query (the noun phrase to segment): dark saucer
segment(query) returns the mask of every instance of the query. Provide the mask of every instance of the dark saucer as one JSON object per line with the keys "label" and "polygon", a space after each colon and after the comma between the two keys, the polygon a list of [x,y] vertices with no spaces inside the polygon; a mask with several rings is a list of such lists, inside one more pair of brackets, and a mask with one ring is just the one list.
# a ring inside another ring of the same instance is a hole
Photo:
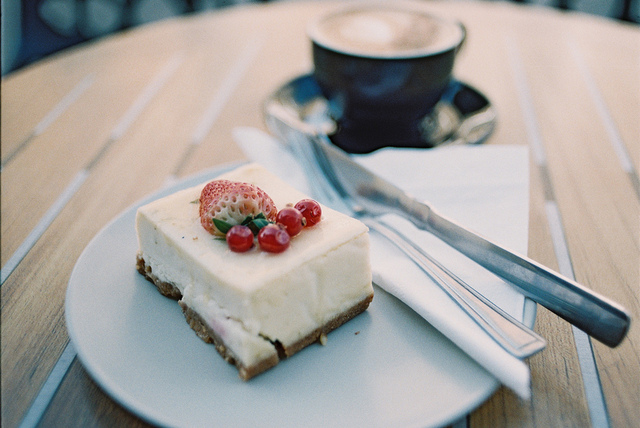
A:
{"label": "dark saucer", "polygon": [[378,133],[364,137],[370,145],[364,150],[359,149],[353,137],[349,137],[342,126],[332,117],[330,103],[325,99],[312,75],[308,74],[295,78],[270,95],[265,102],[264,112],[268,124],[271,117],[276,117],[298,130],[311,134],[320,133],[328,135],[335,144],[351,153],[367,153],[383,147],[407,147],[432,148],[447,144],[480,144],[488,138],[495,128],[496,116],[495,109],[484,95],[474,88],[462,82],[456,80],[451,83],[443,96],[429,115],[424,118],[410,133],[415,136],[400,142],[393,134],[385,135]]}

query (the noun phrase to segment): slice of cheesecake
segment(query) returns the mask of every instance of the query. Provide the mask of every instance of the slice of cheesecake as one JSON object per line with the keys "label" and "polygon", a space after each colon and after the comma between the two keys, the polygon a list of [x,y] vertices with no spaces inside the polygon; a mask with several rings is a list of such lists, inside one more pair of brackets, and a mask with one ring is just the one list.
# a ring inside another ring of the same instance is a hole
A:
{"label": "slice of cheesecake", "polygon": [[[257,246],[246,252],[232,252],[224,239],[216,238],[202,226],[199,215],[199,196],[206,183],[183,190],[139,208],[136,219],[139,250],[137,257],[137,270],[155,284],[161,293],[178,300],[190,325],[201,339],[214,344],[219,353],[238,368],[240,377],[246,380],[277,364],[279,360],[290,356],[310,344],[325,338],[327,333],[367,309],[373,297],[370,266],[368,228],[359,221],[323,206],[321,221],[292,238],[286,251],[276,254],[263,251]],[[270,196],[278,209],[302,200],[305,196],[257,164],[248,164],[217,178],[256,185]]]}

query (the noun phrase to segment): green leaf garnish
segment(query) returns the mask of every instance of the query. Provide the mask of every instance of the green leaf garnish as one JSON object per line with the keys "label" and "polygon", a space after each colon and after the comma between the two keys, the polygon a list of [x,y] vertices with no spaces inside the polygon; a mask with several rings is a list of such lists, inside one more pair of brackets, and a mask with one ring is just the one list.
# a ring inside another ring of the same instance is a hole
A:
{"label": "green leaf garnish", "polygon": [[219,219],[213,218],[212,220],[214,225],[221,233],[226,234],[233,225],[229,223]]}
{"label": "green leaf garnish", "polygon": [[260,213],[254,216],[253,214],[248,215],[240,224],[243,225],[249,225],[252,221],[259,220],[266,220],[266,215],[265,217],[264,213],[260,212]]}
{"label": "green leaf garnish", "polygon": [[255,218],[250,222],[247,225],[252,231],[256,236],[260,230],[261,229],[271,223],[265,218]]}
{"label": "green leaf garnish", "polygon": [[[245,218],[240,224],[246,226],[250,228],[254,235],[257,235],[261,229],[267,225],[273,223],[266,219],[265,213],[260,213],[256,215],[250,215]],[[234,225],[228,222],[214,218],[213,217],[212,221],[214,225],[222,234],[226,234]]]}
{"label": "green leaf garnish", "polygon": [[254,235],[257,235],[260,230],[267,225],[271,223],[266,217],[262,212],[254,216],[253,214],[249,215],[239,224],[249,227],[252,231]]}

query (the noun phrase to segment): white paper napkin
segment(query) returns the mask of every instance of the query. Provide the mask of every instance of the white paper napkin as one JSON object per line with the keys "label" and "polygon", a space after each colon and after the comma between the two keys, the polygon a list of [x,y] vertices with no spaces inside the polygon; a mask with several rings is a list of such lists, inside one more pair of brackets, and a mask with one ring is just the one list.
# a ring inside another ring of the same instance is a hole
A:
{"label": "white paper napkin", "polygon": [[[420,199],[427,201],[442,214],[519,253],[526,254],[528,234],[528,210],[529,196],[528,149],[523,146],[454,146],[433,150],[387,148],[372,154],[353,156],[358,162]],[[384,238],[371,232],[371,259],[374,282],[409,306],[470,356],[501,382],[526,400],[531,396],[529,366],[501,348],[410,260]],[[414,227],[410,222],[394,215],[383,218],[411,237],[439,261],[517,319],[523,319],[524,297],[499,278],[431,235]],[[251,128],[235,128],[233,137],[249,159],[260,163],[272,172],[306,194],[310,193],[303,171],[283,144],[264,132]]]}

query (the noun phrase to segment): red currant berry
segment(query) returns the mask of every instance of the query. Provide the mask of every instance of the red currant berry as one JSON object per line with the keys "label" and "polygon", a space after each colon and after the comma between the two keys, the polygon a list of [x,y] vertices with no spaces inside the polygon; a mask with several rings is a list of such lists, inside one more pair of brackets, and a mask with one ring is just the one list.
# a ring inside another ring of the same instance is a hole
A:
{"label": "red currant berry", "polygon": [[295,208],[288,206],[278,211],[276,218],[276,222],[284,227],[288,234],[292,237],[297,235],[303,228],[306,223],[305,219],[300,211]]}
{"label": "red currant berry", "polygon": [[321,219],[322,211],[319,203],[314,200],[310,199],[304,199],[295,204],[294,208],[300,211],[306,220],[306,226],[309,227],[319,223]]}
{"label": "red currant berry", "polygon": [[229,247],[232,251],[237,252],[245,252],[252,248],[254,239],[253,233],[249,227],[241,225],[233,225],[229,230],[226,235],[226,240]]}
{"label": "red currant berry", "polygon": [[277,253],[283,252],[289,247],[290,241],[290,237],[285,229],[273,224],[271,224],[262,228],[258,234],[258,242],[261,249],[268,252]]}

